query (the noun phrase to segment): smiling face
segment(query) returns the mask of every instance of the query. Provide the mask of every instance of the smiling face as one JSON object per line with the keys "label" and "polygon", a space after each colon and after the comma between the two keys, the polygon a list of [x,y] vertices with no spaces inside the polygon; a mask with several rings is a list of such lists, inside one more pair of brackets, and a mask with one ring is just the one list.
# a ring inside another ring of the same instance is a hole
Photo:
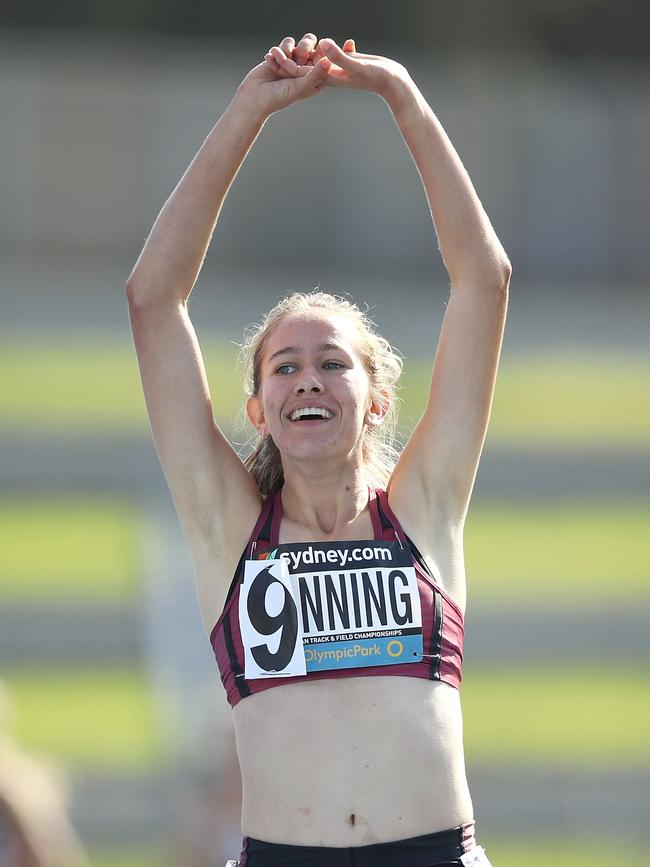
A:
{"label": "smiling face", "polygon": [[322,311],[313,310],[286,316],[274,327],[266,339],[261,364],[259,393],[248,400],[247,408],[250,420],[261,435],[271,435],[284,460],[327,459],[360,459],[364,433],[367,426],[378,424],[381,420],[381,409],[371,404],[368,374],[357,347],[358,337],[355,327],[343,317]]}

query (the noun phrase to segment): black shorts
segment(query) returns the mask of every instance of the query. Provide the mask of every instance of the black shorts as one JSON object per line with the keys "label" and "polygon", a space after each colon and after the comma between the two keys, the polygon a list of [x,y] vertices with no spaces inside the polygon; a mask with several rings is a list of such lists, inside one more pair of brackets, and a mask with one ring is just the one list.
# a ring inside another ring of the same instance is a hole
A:
{"label": "black shorts", "polygon": [[265,842],[245,836],[239,862],[233,862],[243,867],[460,867],[465,864],[480,867],[490,867],[482,849],[476,845],[473,834],[474,822],[451,829],[392,842],[351,847],[333,847],[299,846]]}

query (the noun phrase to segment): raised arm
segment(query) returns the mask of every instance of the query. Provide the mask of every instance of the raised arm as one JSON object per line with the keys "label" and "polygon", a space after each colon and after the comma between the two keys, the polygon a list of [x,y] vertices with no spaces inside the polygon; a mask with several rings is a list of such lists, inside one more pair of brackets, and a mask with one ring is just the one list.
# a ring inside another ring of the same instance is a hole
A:
{"label": "raised arm", "polygon": [[[320,90],[331,63],[324,59],[315,66],[298,67],[292,59],[292,76],[273,70],[267,62],[260,63],[242,81],[231,103],[213,128],[159,214],[126,285],[131,325],[151,427],[158,455],[182,525],[196,561],[213,564],[220,575],[209,575],[199,590],[204,619],[211,621],[223,600],[223,591],[260,510],[261,498],[256,485],[214,420],[211,397],[199,344],[187,310],[187,300],[196,282],[225,197],[244,159],[269,115]],[[282,42],[293,51],[293,39]]]}
{"label": "raised arm", "polygon": [[511,266],[457,152],[426,100],[402,65],[387,58],[359,53],[347,55],[330,39],[320,41],[318,49],[334,62],[327,84],[371,91],[383,97],[391,111],[422,178],[444,262],[450,276],[451,291],[435,357],[428,405],[400,457],[391,481],[389,496],[398,513],[427,535],[427,523],[463,525],[488,425],[506,315]]}
{"label": "raised arm", "polygon": [[[394,497],[402,502],[407,490],[410,509],[421,507],[422,513],[461,527],[466,515],[489,422],[507,310],[511,266],[460,159],[444,129],[420,91],[409,78],[395,77],[385,93],[387,102],[420,173],[427,196],[441,252],[451,283],[451,294],[445,314],[436,352],[427,407],[403,452],[394,476]],[[413,494],[420,491],[421,503]]]}

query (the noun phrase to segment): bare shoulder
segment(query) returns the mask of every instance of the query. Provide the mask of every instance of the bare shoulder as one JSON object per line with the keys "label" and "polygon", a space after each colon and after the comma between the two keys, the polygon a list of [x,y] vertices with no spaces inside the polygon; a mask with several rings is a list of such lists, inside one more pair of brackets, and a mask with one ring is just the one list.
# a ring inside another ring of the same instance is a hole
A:
{"label": "bare shoulder", "polygon": [[442,588],[464,612],[466,601],[466,580],[463,543],[464,520],[460,519],[444,508],[444,502],[432,503],[427,500],[424,490],[417,490],[391,481],[387,489],[389,506],[405,532],[418,549]]}

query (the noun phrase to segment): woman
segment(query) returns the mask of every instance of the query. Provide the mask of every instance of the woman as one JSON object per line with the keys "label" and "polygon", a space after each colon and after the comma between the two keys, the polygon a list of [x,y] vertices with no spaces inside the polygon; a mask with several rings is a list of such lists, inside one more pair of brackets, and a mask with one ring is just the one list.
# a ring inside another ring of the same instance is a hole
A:
{"label": "woman", "polygon": [[[308,33],[297,43],[287,36],[246,77],[160,213],[127,285],[131,322],[155,444],[194,559],[201,609],[233,712],[243,789],[241,865],[412,866],[490,864],[473,836],[473,810],[465,776],[459,691],[465,583],[462,541],[464,521],[487,428],[506,314],[510,265],[459,158],[432,110],[403,66],[386,58],[357,52],[352,39],[340,46]],[[244,465],[214,422],[206,376],[187,305],[226,193],[268,116],[327,87],[349,87],[378,93],[389,107],[422,177],[452,289],[437,350],[427,408],[394,465],[380,435],[389,418],[399,363],[385,341],[375,335],[354,306],[321,293],[291,296],[270,313],[252,342],[252,392],[246,408],[261,443]]]}

